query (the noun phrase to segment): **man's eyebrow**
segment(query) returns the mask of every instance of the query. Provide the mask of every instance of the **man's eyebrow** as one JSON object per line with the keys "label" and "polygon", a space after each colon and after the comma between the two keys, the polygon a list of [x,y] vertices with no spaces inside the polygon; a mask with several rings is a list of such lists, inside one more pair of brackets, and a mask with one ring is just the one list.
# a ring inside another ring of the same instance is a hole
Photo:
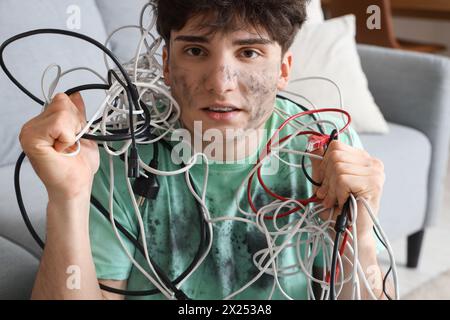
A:
{"label": "man's eyebrow", "polygon": [[195,36],[183,35],[179,35],[181,36],[177,36],[174,41],[192,42],[203,43],[209,43],[209,39],[207,37],[203,36]]}
{"label": "man's eyebrow", "polygon": [[233,41],[233,45],[237,45],[241,46],[246,45],[252,45],[259,44],[264,45],[273,44],[274,42],[274,41],[264,38],[249,38],[247,39],[241,39],[235,40]]}
{"label": "man's eyebrow", "polygon": [[[275,42],[274,41],[264,38],[256,37],[258,38],[254,38],[238,39],[233,41],[233,45],[237,46],[250,45],[260,44],[263,45],[273,44]],[[208,43],[211,41],[205,36],[195,36],[185,35],[181,35],[176,37],[174,41],[192,42],[199,43]]]}

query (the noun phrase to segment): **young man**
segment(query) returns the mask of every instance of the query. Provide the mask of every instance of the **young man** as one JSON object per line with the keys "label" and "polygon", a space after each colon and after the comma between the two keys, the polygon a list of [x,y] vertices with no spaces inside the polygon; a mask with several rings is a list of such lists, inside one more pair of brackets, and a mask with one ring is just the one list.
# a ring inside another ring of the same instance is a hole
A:
{"label": "young man", "polygon": [[[305,10],[306,0],[243,0],[230,2],[223,0],[157,0],[158,30],[166,42],[164,50],[164,79],[181,108],[181,125],[195,136],[195,121],[202,123],[202,134],[210,129],[217,129],[223,133],[225,143],[218,157],[220,161],[211,165],[206,203],[213,217],[239,215],[234,198],[236,189],[252,167],[251,162],[225,163],[235,151],[245,149],[244,160],[255,159],[264,144],[228,136],[227,131],[240,130],[245,133],[277,128],[283,120],[273,112],[276,106],[291,114],[299,113],[295,105],[276,98],[277,92],[285,87],[288,81],[293,58],[288,49],[306,18]],[[96,144],[82,139],[81,154],[72,158],[62,156],[60,152],[72,146],[76,135],[86,122],[81,96],[58,94],[44,112],[23,127],[20,141],[34,168],[47,188],[49,199],[47,215],[47,240],[33,292],[34,299],[118,299],[124,297],[100,290],[99,282],[115,288],[134,290],[148,290],[154,287],[132,264],[121,248],[108,221],[99,214],[96,207],[90,205],[91,192],[107,209],[109,196],[109,169],[107,156],[100,157]],[[200,241],[199,213],[196,203],[186,186],[183,176],[161,178],[157,200],[147,202],[141,207],[150,255],[172,280],[186,269],[194,257]],[[220,299],[238,290],[259,272],[252,260],[254,254],[265,247],[266,241],[263,234],[250,225],[238,222],[225,222],[214,225],[214,240],[211,252],[199,268],[181,287],[191,299]],[[323,161],[313,161],[313,178],[323,183],[316,193],[326,207],[342,206],[350,193],[365,198],[377,214],[384,180],[383,164],[366,152],[335,140],[330,144]],[[372,231],[372,222],[364,207],[360,206],[357,220],[359,259],[378,297],[382,298],[382,274],[376,258],[376,246]],[[114,167],[116,171],[114,207],[115,218],[138,239],[139,231],[127,190],[122,161],[115,159]],[[312,194],[310,184],[299,170],[293,174],[286,168],[267,178],[267,183],[278,193],[294,199],[306,198]],[[293,276],[280,277],[279,281],[286,292],[295,299],[305,299],[307,295],[306,276],[300,272]],[[266,299],[272,291],[273,277],[265,275],[235,298]],[[68,266],[76,266],[81,271],[80,286],[76,290],[67,286]],[[160,147],[159,170],[179,170],[172,162],[170,152]],[[253,188],[257,208],[274,201],[257,186]],[[194,184],[201,187],[203,179],[203,166],[196,166],[191,171]],[[152,145],[138,149],[140,156],[147,164],[153,153]],[[125,244],[139,263],[145,266],[145,260],[126,239]],[[285,267],[294,261],[290,252],[280,259]],[[346,284],[340,297],[350,298],[351,284]],[[362,298],[368,298],[367,290],[362,286]],[[284,298],[277,289],[273,298]],[[352,131],[353,139],[359,144],[357,135]],[[244,203],[245,196],[241,195],[240,203]],[[305,148],[303,140],[298,147]],[[350,268],[344,265],[344,273]],[[163,298],[158,295],[147,298]],[[248,204],[242,204],[249,211]]]}

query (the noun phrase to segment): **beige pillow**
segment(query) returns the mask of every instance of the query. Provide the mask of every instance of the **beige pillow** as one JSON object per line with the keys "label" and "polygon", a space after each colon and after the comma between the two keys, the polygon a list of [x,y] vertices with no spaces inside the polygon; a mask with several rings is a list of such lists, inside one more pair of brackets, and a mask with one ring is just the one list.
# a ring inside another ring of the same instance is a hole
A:
{"label": "beige pillow", "polygon": [[[320,80],[311,80],[299,82],[295,82],[296,79],[307,77],[326,77],[331,79],[339,85],[343,96],[344,108],[352,115],[352,126],[357,132],[376,133],[388,133],[387,123],[375,102],[369,90],[366,77],[363,72],[357,50],[355,39],[355,17],[351,15],[341,17],[331,19],[319,24],[305,24],[296,39],[291,49],[294,55],[293,67],[291,75],[291,81],[286,90],[304,96],[318,108],[331,107],[339,107],[339,95],[333,84]],[[309,108],[311,104],[300,98],[286,94],[287,96],[296,100]]]}

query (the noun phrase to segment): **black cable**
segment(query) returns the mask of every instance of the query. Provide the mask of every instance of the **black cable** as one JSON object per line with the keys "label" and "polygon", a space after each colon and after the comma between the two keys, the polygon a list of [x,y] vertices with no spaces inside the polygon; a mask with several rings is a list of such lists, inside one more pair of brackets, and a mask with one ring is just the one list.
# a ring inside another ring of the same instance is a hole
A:
{"label": "black cable", "polygon": [[[125,81],[124,84],[113,70],[109,71],[108,76],[111,81],[111,75],[117,79],[124,89],[127,96],[129,107],[130,135],[97,136],[86,134],[82,138],[99,141],[121,141],[131,139],[131,145],[128,177],[138,178],[139,172],[138,154],[136,144],[136,135],[133,120],[133,105],[137,110],[140,105],[139,96],[136,86],[131,81],[126,71],[112,52],[102,44],[91,38],[82,34],[64,30],[54,29],[38,29],[19,34],[8,39],[0,47],[0,66],[11,81],[23,92],[33,100],[43,106],[45,103],[30,92],[12,75],[4,63],[3,52],[8,45],[18,40],[35,35],[42,34],[55,34],[64,35],[80,39],[88,42],[102,50],[117,66]],[[45,244],[33,228],[26,211],[21,194],[20,183],[20,169],[26,154],[22,152],[16,164],[14,178],[17,199],[21,213],[25,223],[31,234],[41,248],[44,248]],[[202,213],[199,209],[201,228],[201,240],[207,239],[206,242],[200,241],[199,249],[195,258],[199,257],[204,246],[210,238],[208,228],[205,228],[205,222]],[[92,84],[75,87],[67,91],[66,94],[70,94],[78,91],[96,89],[109,89],[111,86]],[[99,286],[103,289],[112,292],[131,295],[141,294],[143,292],[121,290],[102,285]],[[143,107],[146,123],[138,133],[139,135],[148,133],[150,118],[144,111],[149,109]],[[159,268],[154,268],[165,283],[174,288],[173,284],[164,274]],[[130,234],[119,224],[117,224],[119,230],[136,245],[136,239]],[[174,292],[179,295],[179,298],[188,298],[181,293],[175,288]],[[307,109],[300,105],[294,102],[298,106],[306,111]],[[186,270],[182,275],[187,275],[190,271]],[[138,244],[137,248],[141,251],[142,247]],[[193,262],[190,267],[196,266]],[[293,101],[287,98],[282,97],[288,100]],[[192,181],[192,177],[188,176]]]}
{"label": "black cable", "polygon": [[[177,288],[176,285],[183,279],[179,277],[174,281],[172,282],[153,259],[150,256],[150,261],[154,268],[156,272],[161,279],[174,293],[175,297],[179,300],[190,300],[187,296],[182,290]],[[114,218],[114,222],[118,230],[126,237],[127,237],[143,256],[145,256],[145,251],[141,243],[130,233],[116,220]],[[115,289],[115,293],[130,296],[146,296],[158,294],[161,292],[158,289],[135,291]],[[110,222],[109,212],[106,209],[100,202],[100,201],[91,195],[91,202],[104,217]],[[102,289],[106,289],[101,283],[100,286]],[[108,291],[113,292],[108,287]]]}
{"label": "black cable", "polygon": [[[280,94],[276,94],[278,95],[276,97],[290,102],[294,104],[298,107],[303,111],[310,111],[310,109],[309,109],[297,102],[287,97]],[[310,117],[311,115],[316,122],[318,120],[316,119],[314,114],[310,115]],[[320,126],[319,127],[320,129]]]}
{"label": "black cable", "polygon": [[11,81],[23,92],[33,100],[43,106],[45,103],[29,91],[13,76],[4,63],[3,54],[6,47],[12,43],[21,39],[40,34],[52,34],[63,35],[83,40],[95,46],[104,52],[112,60],[119,70],[125,81],[125,85],[124,88],[126,91],[129,102],[130,117],[130,134],[131,136],[130,161],[128,176],[131,177],[138,177],[139,171],[139,167],[133,122],[133,106],[138,110],[139,104],[139,95],[136,87],[132,82],[128,74],[117,58],[115,56],[109,49],[99,42],[92,38],[82,34],[70,31],[58,29],[37,29],[16,35],[6,40],[0,47],[0,66]]}
{"label": "black cable", "polygon": [[[338,216],[334,228],[336,233],[335,240],[333,246],[332,262],[331,266],[330,275],[330,297],[329,295],[330,300],[336,300],[335,293],[335,281],[338,249],[341,235],[346,231],[348,221],[350,205],[350,198],[348,198],[344,204],[341,212]],[[344,270],[341,271],[344,272]]]}
{"label": "black cable", "polygon": [[335,241],[333,247],[332,256],[332,260],[330,278],[330,297],[329,295],[330,300],[336,300],[335,295],[335,280],[336,272],[337,258],[338,250],[341,234],[341,232],[337,232],[335,237]]}
{"label": "black cable", "polygon": [[[387,272],[384,276],[383,281],[383,293],[384,293],[388,300],[392,300],[392,297],[387,293],[386,288],[386,282],[389,275],[392,270],[392,266],[391,264]],[[373,228],[374,232],[379,241],[381,242],[385,249],[388,249],[387,246],[378,233],[377,229],[374,226]]]}
{"label": "black cable", "polygon": [[[114,218],[114,223],[119,231],[129,239],[144,257],[144,249],[141,243],[125,228]],[[180,291],[171,282],[162,271],[158,265],[149,256],[150,261],[158,275],[162,279],[164,283],[168,284],[172,284],[169,288],[176,294]],[[134,291],[115,289],[118,290],[114,293],[122,294],[130,296],[134,296],[151,295],[159,293],[159,290]],[[91,202],[108,221],[110,221],[109,213],[95,197],[91,194]],[[102,284],[100,284],[100,288],[104,289]],[[182,293],[186,298],[186,296]]]}
{"label": "black cable", "polygon": [[[337,255],[339,243],[341,235],[345,230],[345,228],[342,232],[342,222],[338,222],[341,216],[344,217],[343,214],[344,208],[340,216],[338,216],[336,223],[337,228],[341,231],[336,231],[336,235],[335,240],[333,247],[332,261],[330,279],[330,300],[335,300],[335,277],[337,261]],[[386,289],[386,281],[388,276],[392,270],[392,266],[390,266],[388,270],[383,279],[383,292],[389,300],[393,300],[387,292]],[[374,227],[374,231],[376,235],[385,248],[387,248],[386,244],[382,240]],[[349,205],[348,200],[347,200],[346,204]]]}
{"label": "black cable", "polygon": [[[149,108],[139,99],[139,94],[136,87],[132,82],[125,70],[118,60],[110,50],[96,40],[82,34],[64,30],[54,29],[39,29],[22,33],[12,37],[5,41],[0,47],[0,66],[11,81],[23,92],[34,101],[43,106],[46,104],[29,91],[13,76],[4,63],[3,54],[6,47],[16,41],[28,37],[40,34],[55,34],[68,36],[80,39],[89,42],[100,49],[111,58],[119,70],[125,81],[124,83],[114,70],[109,70],[108,75],[109,85],[103,84],[88,84],[75,87],[66,91],[67,96],[80,91],[98,89],[109,90],[112,84],[112,77],[114,77],[124,89],[127,96],[129,107],[129,122],[130,120],[129,134],[124,134],[118,132],[112,136],[105,136],[85,134],[83,138],[91,140],[106,142],[122,141],[131,139],[131,147],[128,176],[134,178],[138,178],[139,172],[138,154],[136,144],[136,138],[151,136],[150,116]],[[203,216],[203,207],[198,209],[200,221],[200,230],[201,234],[199,248],[190,266],[172,283],[157,265],[153,262],[155,270],[166,285],[173,290],[177,299],[189,299],[186,295],[175,286],[191,272],[201,257],[207,243],[210,239],[209,229],[205,227],[206,222]],[[22,152],[16,163],[14,178],[14,182],[17,200],[22,217],[26,225],[32,236],[41,248],[44,249],[45,244],[39,236],[32,225],[27,213],[23,200],[20,185],[20,170],[26,155]],[[158,290],[136,291],[119,290],[100,284],[100,287],[104,290],[120,294],[129,295],[144,295],[160,293]],[[144,124],[135,133],[134,122],[133,105],[137,111],[139,106],[144,112]],[[143,249],[139,242],[122,226],[115,221],[118,228],[138,249],[142,253]],[[107,212],[94,197],[92,201],[99,206],[99,210],[103,215]],[[163,144],[166,146],[171,144]],[[109,217],[108,213],[105,217]],[[189,177],[192,181],[190,174]]]}
{"label": "black cable", "polygon": [[[202,209],[197,201],[200,225],[200,235],[201,233],[199,247],[191,263],[186,270],[173,281],[169,280],[165,274],[157,264],[150,258],[150,260],[156,271],[165,284],[174,292],[176,298],[180,300],[190,299],[179,289],[174,286],[184,279],[193,269],[199,261],[210,238],[209,229],[205,228],[206,222],[203,217]],[[45,244],[34,228],[30,220],[24,205],[20,184],[20,170],[26,155],[22,152],[16,163],[14,177],[15,192],[21,214],[28,230],[41,249],[44,249]],[[140,291],[123,290],[109,287],[100,283],[100,288],[106,291],[118,294],[130,296],[147,296],[161,293],[157,289]],[[114,219],[116,225],[119,231],[130,240],[144,256],[144,250],[142,244],[121,225],[118,221]],[[95,197],[91,196],[91,202],[105,218],[109,221],[109,213]],[[190,174],[189,177],[192,183],[192,178]]]}
{"label": "black cable", "polygon": [[132,87],[132,83],[126,71],[115,56],[109,49],[99,42],[92,38],[82,34],[70,31],[57,29],[38,29],[19,34],[12,37],[3,42],[0,48],[0,66],[11,81],[23,92],[34,101],[43,106],[45,104],[42,100],[35,96],[29,91],[13,76],[4,63],[3,54],[4,51],[7,46],[16,41],[24,38],[40,34],[56,34],[68,36],[80,39],[85,41],[95,46],[104,52],[114,63],[120,71],[123,76],[128,87]]}
{"label": "black cable", "polygon": [[14,177],[14,182],[16,198],[18,203],[21,214],[26,226],[30,233],[33,238],[39,246],[40,248],[44,249],[44,243],[37,233],[33,227],[31,222],[29,218],[23,201],[20,184],[20,173],[21,167],[26,156],[24,152],[22,152],[19,157],[17,161],[15,166]]}
{"label": "black cable", "polygon": [[[190,300],[182,290],[176,287],[177,282],[172,282],[155,261],[149,256],[150,262],[153,266],[156,272],[161,279],[168,288],[174,292],[175,297],[179,300]],[[128,232],[122,225],[118,224],[116,220],[114,220],[115,224],[120,231],[131,241],[144,257],[145,256],[145,252],[144,248],[141,243]],[[91,202],[100,212],[109,222],[110,220],[109,213],[95,197],[91,194]],[[152,290],[140,291],[124,291],[128,295],[142,296],[143,295],[152,295],[160,293],[156,288]],[[153,158],[151,163],[158,158],[159,152],[159,147],[157,143],[154,146],[154,151]],[[124,161],[124,156],[120,159]],[[142,241],[146,241],[145,239]]]}
{"label": "black cable", "polygon": [[139,178],[139,164],[134,125],[133,104],[136,108],[139,104],[139,95],[136,88],[134,84],[129,85],[124,83],[117,74],[114,70],[108,70],[108,81],[111,85],[113,76],[125,90],[128,102],[129,108],[129,127],[131,143],[128,171],[128,177],[133,178]]}
{"label": "black cable", "polygon": [[85,84],[87,85],[82,85],[69,89],[65,91],[65,94],[70,96],[71,95],[77,92],[89,90],[106,90],[110,89],[110,85],[104,84]]}
{"label": "black cable", "polygon": [[[315,186],[320,187],[321,187],[322,184],[313,180],[313,179],[309,174],[306,169],[305,164],[305,155],[302,155],[302,169],[303,173],[308,181]],[[309,151],[306,148],[305,152]]]}
{"label": "black cable", "polygon": [[[305,158],[306,158],[303,154],[302,159],[302,170],[305,176],[309,182],[318,187],[321,187],[322,185],[322,184],[313,180],[313,179],[308,173],[305,166]],[[323,157],[326,154],[328,147],[332,140],[336,140],[337,136],[337,131],[336,129],[332,129],[334,130],[330,133],[330,137],[329,140],[327,144],[327,147],[324,152]],[[306,153],[309,150],[305,150]]]}
{"label": "black cable", "polygon": [[[200,227],[200,240],[198,249],[191,263],[173,282],[174,285],[182,281],[194,268],[198,263],[206,248],[211,236],[207,227],[207,223],[204,219],[203,214],[203,208],[196,200],[197,210],[199,215]],[[165,140],[160,140],[159,142],[154,144],[154,151],[152,159],[149,163],[155,163],[159,155],[159,144],[160,143],[171,152],[173,147]],[[133,291],[135,292],[125,291],[119,292],[119,294],[133,295],[138,296],[159,294],[159,290],[153,289],[154,290],[140,291]],[[109,213],[97,200],[94,206],[101,212],[105,218],[109,219]],[[181,290],[177,289],[173,290],[179,296],[176,298],[185,297],[184,300],[189,299]],[[131,235],[127,236],[132,242],[138,244],[138,249],[140,248],[141,253],[143,254],[143,246],[135,239],[131,240]],[[198,194],[190,172],[189,177],[191,184],[196,192]],[[152,262],[156,271],[157,264]],[[150,134],[150,138],[154,139],[156,137]],[[124,161],[123,156],[120,160]],[[111,151],[115,151],[112,147]],[[172,283],[169,279],[168,283]]]}
{"label": "black cable", "polygon": [[392,270],[392,266],[390,266],[387,272],[384,277],[383,282],[383,291],[385,295],[388,299],[388,300],[392,300],[392,297],[387,293],[386,288],[386,282],[388,277]]}
{"label": "black cable", "polygon": [[[337,218],[335,227],[336,235],[333,247],[332,260],[330,279],[330,300],[335,300],[335,276],[336,270],[338,249],[341,235],[345,231],[348,218],[348,211],[350,204],[350,199],[347,199],[340,214]],[[305,167],[305,156],[302,156],[302,169],[305,176],[307,180],[315,186],[320,187],[321,183],[314,181],[312,177],[308,173]],[[288,101],[298,106],[301,110],[306,111],[310,110],[293,100],[281,95],[277,95],[277,97]],[[328,147],[332,140],[336,140],[338,132],[335,128],[330,134],[330,137],[325,150],[324,155],[326,154]],[[319,131],[323,134],[325,134],[321,127],[317,124]],[[316,115],[312,114],[314,121],[317,121]]]}
{"label": "black cable", "polygon": [[[303,154],[302,159],[302,169],[305,176],[308,181],[314,185],[320,188],[321,184],[313,180],[306,170],[305,165],[305,157]],[[303,111],[310,111],[309,109],[302,105],[289,98],[279,94],[277,94],[277,98],[279,98],[290,102],[294,104]],[[320,133],[325,134],[323,130],[319,124],[317,124],[318,129]],[[318,120],[315,114],[311,114],[310,116],[312,117],[314,121]],[[307,150],[304,151],[307,152]]]}
{"label": "black cable", "polygon": [[[84,134],[82,138],[95,141],[106,142],[115,142],[126,141],[132,138],[132,133],[126,133],[129,129],[124,129],[120,130],[118,129],[116,130],[111,130],[112,133],[116,133],[113,135],[100,135]],[[150,125],[151,117],[150,112],[148,107],[142,100],[139,101],[141,108],[143,111],[144,117],[143,115],[144,124],[136,130],[135,135],[136,138],[148,137],[150,135],[151,123]]]}
{"label": "black cable", "polygon": [[[208,227],[208,225],[204,218],[204,210],[202,206],[195,200],[197,207],[197,212],[199,216],[200,226],[200,240],[198,249],[191,263],[185,271],[173,282],[177,284],[183,279],[192,271],[199,261],[204,252],[208,245],[211,236]],[[161,143],[171,154],[172,150],[172,146],[166,140],[162,139],[155,143],[154,153],[152,159],[149,163],[157,163],[158,158],[159,154],[159,143]],[[190,173],[188,175],[190,182],[194,189],[197,194],[199,193],[195,186],[193,179]],[[154,140],[155,136],[152,135],[149,137]]]}

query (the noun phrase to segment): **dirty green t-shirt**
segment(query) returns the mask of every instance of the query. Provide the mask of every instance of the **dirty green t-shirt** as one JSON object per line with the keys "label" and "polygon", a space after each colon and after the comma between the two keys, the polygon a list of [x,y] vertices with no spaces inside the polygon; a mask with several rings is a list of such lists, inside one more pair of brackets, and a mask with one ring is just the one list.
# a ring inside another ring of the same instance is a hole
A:
{"label": "dirty green t-shirt", "polygon": [[[184,174],[167,177],[158,176],[160,187],[156,200],[146,202],[141,208],[141,215],[144,222],[146,239],[150,256],[171,279],[177,278],[189,265],[197,252],[200,240],[200,224],[198,208],[195,200],[187,187]],[[201,265],[180,288],[192,299],[221,299],[240,288],[259,273],[253,262],[253,254],[267,247],[266,238],[255,226],[243,222],[227,221],[213,224],[213,244],[209,254]],[[90,222],[90,232],[91,246],[98,279],[127,280],[129,290],[147,290],[155,288],[146,277],[134,267],[117,240],[110,223],[95,207],[91,205]],[[210,165],[206,201],[211,217],[232,216],[244,217],[236,208],[235,194],[240,184],[254,165],[257,154],[248,157],[243,163],[215,163]],[[140,238],[138,224],[127,188],[123,161],[114,156],[114,195],[113,199],[114,217],[136,238]],[[287,198],[300,199],[308,198],[312,193],[312,186],[306,179],[301,169],[292,168],[281,163],[276,174],[264,175],[264,181],[274,192]],[[108,208],[110,182],[109,175],[109,157],[101,148],[101,164],[93,185],[93,195],[101,202],[104,207]],[[297,267],[289,271],[297,271],[293,275],[278,277],[282,287],[293,299],[307,299],[307,283],[305,275]],[[267,299],[271,293],[275,277],[264,273],[255,283],[234,298],[239,299]],[[257,209],[274,201],[255,180],[252,185],[253,200]],[[170,171],[181,169],[179,165],[173,164],[170,151],[166,148],[159,146],[159,170]],[[297,260],[295,250],[291,248],[283,251],[278,260],[279,267],[295,265]],[[124,242],[134,258],[149,272],[149,267],[144,258],[128,239],[121,234]],[[204,166],[200,164],[192,168],[191,174],[197,190],[202,190]],[[301,111],[294,103],[278,98],[275,106],[291,115]],[[284,119],[274,112],[265,125],[269,135],[282,124]],[[152,145],[140,146],[139,153],[145,163],[149,163],[153,153]],[[299,137],[290,142],[290,148],[303,151],[306,149],[306,137]],[[245,187],[238,195],[243,209],[250,213]],[[285,160],[295,163],[300,163],[300,156],[286,153],[280,155]],[[362,148],[361,142],[354,131],[350,130],[354,147]],[[148,297],[126,297],[137,299],[164,299],[164,295],[158,294]],[[287,126],[280,135],[282,137],[295,131],[291,126]],[[284,299],[277,287],[274,292],[273,299]],[[344,125],[342,120],[339,116],[334,119],[340,128]],[[339,140],[349,143],[349,137],[344,133]],[[295,219],[295,214],[280,219],[280,226],[285,219]],[[303,117],[301,121],[308,122],[314,121],[309,117]],[[260,142],[260,150],[265,146],[267,139]]]}

